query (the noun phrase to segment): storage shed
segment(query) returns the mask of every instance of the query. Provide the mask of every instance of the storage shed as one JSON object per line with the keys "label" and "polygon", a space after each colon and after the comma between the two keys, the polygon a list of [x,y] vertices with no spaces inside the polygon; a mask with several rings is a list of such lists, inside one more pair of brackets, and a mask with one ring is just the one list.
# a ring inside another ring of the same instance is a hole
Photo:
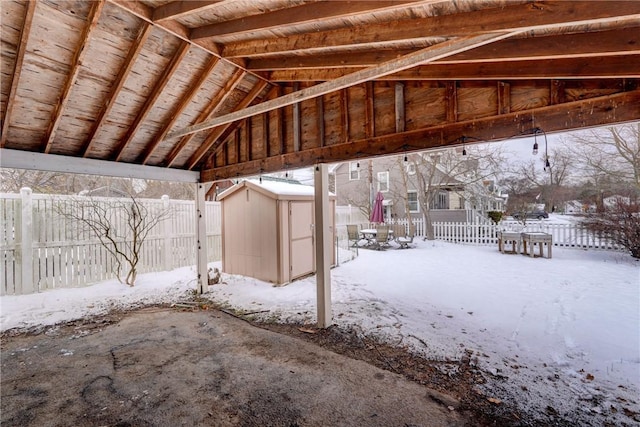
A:
{"label": "storage shed", "polygon": [[[310,186],[263,180],[263,182],[251,181],[243,181],[220,194],[219,199],[222,205],[222,268],[225,273],[244,275],[277,284],[283,284],[315,272],[314,237],[314,188]],[[330,195],[330,233],[335,237],[335,196]],[[335,264],[335,250],[333,254],[332,264]]]}

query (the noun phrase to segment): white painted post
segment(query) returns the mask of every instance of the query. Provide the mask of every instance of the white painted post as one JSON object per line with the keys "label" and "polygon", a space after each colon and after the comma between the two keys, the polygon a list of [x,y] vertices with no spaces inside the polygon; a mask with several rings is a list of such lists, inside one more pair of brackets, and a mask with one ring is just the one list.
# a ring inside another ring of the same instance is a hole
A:
{"label": "white painted post", "polygon": [[21,196],[21,204],[20,249],[18,253],[20,257],[21,271],[20,281],[16,285],[16,294],[29,294],[37,291],[34,281],[33,262],[33,210],[32,189],[25,187],[20,190]]}
{"label": "white painted post", "polygon": [[163,269],[166,271],[173,269],[171,243],[173,235],[172,224],[173,215],[169,214],[170,204],[170,199],[168,195],[163,195],[161,198],[163,207],[162,205],[163,212],[165,216],[163,222],[163,232],[164,236],[163,243],[164,257],[163,264]]}
{"label": "white painted post", "polygon": [[328,164],[319,164],[316,168],[314,175],[315,195],[315,246],[316,268],[317,298],[317,315],[318,327],[322,328],[326,328],[330,326],[332,322],[331,305],[331,279],[330,275],[331,255],[332,234],[330,230],[329,204],[328,187]]}
{"label": "white painted post", "polygon": [[210,184],[202,183],[198,183],[196,186],[196,247],[197,251],[196,255],[197,265],[197,290],[198,294],[202,294],[208,291],[207,245],[206,242],[206,210],[205,197]]}

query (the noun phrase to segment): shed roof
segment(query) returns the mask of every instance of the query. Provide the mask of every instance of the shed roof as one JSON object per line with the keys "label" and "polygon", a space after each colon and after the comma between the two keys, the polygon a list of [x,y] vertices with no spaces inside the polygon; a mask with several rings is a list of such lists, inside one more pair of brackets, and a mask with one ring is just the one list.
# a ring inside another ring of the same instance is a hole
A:
{"label": "shed roof", "polygon": [[[256,180],[244,180],[221,193],[218,197],[218,200],[222,200],[227,197],[243,189],[248,188],[259,192],[269,197],[279,200],[313,200],[315,196],[315,188],[312,186],[282,182],[264,180],[260,182]],[[336,197],[331,192],[330,197]]]}
{"label": "shed roof", "polygon": [[[520,136],[541,128],[549,132],[639,119],[640,88],[640,1],[424,0],[331,1],[295,0],[172,1],[168,0],[31,1],[4,0],[2,6],[1,106],[2,126],[0,139],[3,166],[64,168],[77,163],[49,162],[41,154],[114,162],[130,166],[129,170],[90,166],[89,170],[140,176],[138,166],[197,172],[203,182],[343,160]],[[32,157],[16,156],[10,150],[32,153]]]}

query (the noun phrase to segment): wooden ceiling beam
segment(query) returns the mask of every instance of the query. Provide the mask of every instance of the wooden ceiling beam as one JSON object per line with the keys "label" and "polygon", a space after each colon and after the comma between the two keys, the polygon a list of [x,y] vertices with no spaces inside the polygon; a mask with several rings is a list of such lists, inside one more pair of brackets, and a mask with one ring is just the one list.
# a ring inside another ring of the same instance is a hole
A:
{"label": "wooden ceiling beam", "polygon": [[528,31],[541,30],[558,26],[569,26],[584,23],[627,19],[632,22],[640,18],[640,1],[539,1],[530,3],[504,6],[462,13],[407,20],[400,20],[334,30],[330,30],[265,40],[254,40],[228,44],[224,46],[222,54],[227,58],[261,56],[279,54],[289,52],[312,51],[320,46],[324,49],[328,46],[350,48],[365,44],[437,37],[462,36],[495,32],[522,30]]}
{"label": "wooden ceiling beam", "polygon": [[369,0],[351,1],[335,0],[333,1],[321,1],[313,3],[309,3],[256,15],[246,16],[237,19],[215,23],[191,30],[191,38],[195,40],[225,35],[250,32],[272,28],[331,18],[350,16],[379,9],[402,6],[417,0]]}
{"label": "wooden ceiling beam", "polygon": [[[605,61],[595,60],[591,57],[566,58],[501,62],[487,62],[468,64],[440,64],[436,62],[379,78],[378,80],[404,81],[411,80],[507,80],[603,78],[640,78],[640,55],[621,55],[608,57]],[[352,72],[355,69],[343,68],[319,69],[280,70],[272,72],[268,79],[273,82],[290,82],[301,81],[320,82],[332,80]]]}
{"label": "wooden ceiling beam", "polygon": [[140,157],[142,164],[146,164],[154,151],[164,139],[172,127],[180,116],[189,105],[193,98],[200,89],[212,72],[215,66],[219,62],[219,58],[212,56],[207,64],[205,68],[187,90],[174,109],[170,117],[165,123],[153,142],[149,144]]}
{"label": "wooden ceiling beam", "polygon": [[[219,137],[223,134],[230,124],[226,124],[215,129],[212,132],[200,145],[194,154],[192,155],[187,164],[187,169],[192,170],[213,146],[214,147]],[[250,105],[266,87],[267,83],[259,80],[245,98],[235,107],[233,111],[238,111],[243,109]]]}
{"label": "wooden ceiling beam", "polygon": [[164,89],[181,64],[182,60],[188,52],[190,45],[182,41],[180,45],[177,49],[170,61],[164,69],[164,71],[155,84],[152,90],[146,97],[143,105],[133,122],[113,153],[113,158],[116,162],[121,160],[126,149],[136,135],[137,131],[152,109],[155,103],[162,93]]}
{"label": "wooden ceiling beam", "polygon": [[105,121],[114,105],[117,98],[146,41],[151,33],[153,26],[143,21],[142,27],[138,34],[138,36],[130,48],[129,51],[105,101],[102,109],[95,121],[91,130],[88,135],[86,144],[82,152],[82,157],[88,157],[93,146],[95,137]]}
{"label": "wooden ceiling beam", "polygon": [[411,68],[421,64],[435,61],[442,58],[516,35],[518,33],[499,33],[497,34],[486,34],[458,39],[442,43],[373,67],[361,70],[336,79],[331,81],[322,83],[281,97],[252,106],[240,111],[227,114],[199,124],[190,126],[181,130],[170,133],[168,137],[176,137],[190,134],[266,112],[349,87],[390,74]]}
{"label": "wooden ceiling beam", "polygon": [[[238,68],[226,83],[224,87],[220,89],[209,104],[204,108],[196,119],[195,124],[203,123],[210,119],[220,108],[233,91],[246,75],[246,72]],[[182,151],[192,139],[194,135],[188,135],[186,134],[173,149],[167,159],[167,167],[171,167]],[[171,138],[170,134],[167,138]]]}
{"label": "wooden ceiling beam", "polygon": [[549,133],[559,131],[620,123],[638,119],[637,107],[640,103],[640,90],[616,94],[478,119],[447,124],[421,129],[312,149],[205,170],[200,173],[202,182],[215,181],[260,173],[267,173],[279,171],[289,168],[298,168],[311,166],[319,162],[328,163],[361,158],[440,148],[460,144],[461,138],[465,137],[484,142],[531,135],[534,128],[538,127]]}
{"label": "wooden ceiling beam", "polygon": [[244,66],[242,60],[238,60],[223,58],[220,54],[220,50],[217,44],[210,40],[204,39],[195,41],[190,38],[190,29],[175,20],[168,19],[161,22],[154,22],[153,17],[153,9],[138,1],[124,0],[106,0],[111,3],[141,19],[198,48],[221,59],[235,68],[240,69],[253,75],[258,79],[265,80],[264,76],[260,73],[249,72]]}
{"label": "wooden ceiling beam", "polygon": [[50,152],[59,125],[68,101],[72,89],[75,83],[82,66],[83,60],[88,50],[87,46],[89,42],[92,31],[96,28],[100,15],[105,3],[103,0],[93,2],[87,18],[88,23],[84,28],[80,38],[80,42],[75,51],[71,63],[70,71],[62,90],[60,96],[57,101],[42,144],[42,150],[45,154]]}
{"label": "wooden ceiling beam", "polygon": [[160,22],[171,19],[177,19],[187,15],[202,12],[214,6],[223,0],[186,0],[182,1],[174,1],[158,7],[153,10],[152,15],[153,22]]}
{"label": "wooden ceiling beam", "polygon": [[[551,36],[502,40],[493,44],[457,54],[436,62],[440,64],[452,64],[476,62],[494,62],[499,59],[506,61],[518,61],[536,59],[568,58],[636,54],[640,53],[640,26],[590,33],[555,35]],[[366,67],[410,53],[406,50],[376,50],[368,52],[345,54],[346,53],[297,57],[253,59],[246,64],[249,69],[256,71],[303,69],[320,69],[354,67]]]}
{"label": "wooden ceiling beam", "polygon": [[11,82],[4,116],[1,129],[2,133],[0,137],[0,148],[4,147],[7,137],[12,112],[22,69],[24,58],[36,7],[38,2],[35,0],[31,0],[26,4],[24,21],[20,35],[13,71],[10,75]]}

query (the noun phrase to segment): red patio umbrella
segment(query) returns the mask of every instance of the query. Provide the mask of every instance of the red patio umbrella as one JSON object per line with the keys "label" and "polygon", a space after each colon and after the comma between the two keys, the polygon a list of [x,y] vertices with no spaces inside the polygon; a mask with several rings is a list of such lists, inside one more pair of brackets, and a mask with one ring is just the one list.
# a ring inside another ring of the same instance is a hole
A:
{"label": "red patio umbrella", "polygon": [[375,223],[384,223],[383,204],[384,197],[381,192],[378,192],[375,199],[372,211],[370,217],[370,222]]}

